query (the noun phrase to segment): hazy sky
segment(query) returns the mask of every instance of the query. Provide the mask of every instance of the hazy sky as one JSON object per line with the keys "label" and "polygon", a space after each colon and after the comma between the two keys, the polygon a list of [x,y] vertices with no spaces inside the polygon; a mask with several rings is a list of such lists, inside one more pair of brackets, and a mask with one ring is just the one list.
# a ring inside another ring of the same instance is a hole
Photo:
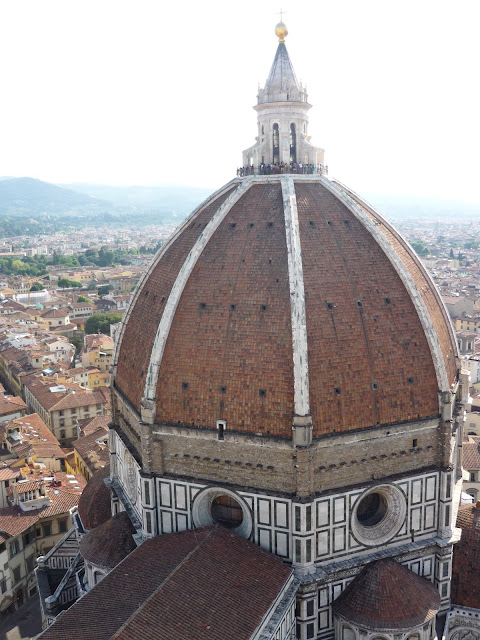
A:
{"label": "hazy sky", "polygon": [[59,183],[83,181],[124,185],[175,183],[217,188],[233,176],[244,149],[253,144],[256,131],[255,101],[258,83],[264,84],[278,44],[273,31],[282,5],[289,32],[286,43],[298,78],[308,84],[312,143],[325,147],[331,174],[360,192],[392,193],[479,202],[480,105],[478,36],[480,16],[480,0],[403,0],[300,0],[181,1],[165,3],[160,0],[4,0],[0,4],[1,116],[0,176],[28,176]]}

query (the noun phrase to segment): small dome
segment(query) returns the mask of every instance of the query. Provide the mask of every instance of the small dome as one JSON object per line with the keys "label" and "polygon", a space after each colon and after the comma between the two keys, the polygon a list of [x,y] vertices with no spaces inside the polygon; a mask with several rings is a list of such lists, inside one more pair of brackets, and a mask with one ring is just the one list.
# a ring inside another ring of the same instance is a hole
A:
{"label": "small dome", "polygon": [[410,630],[430,620],[440,608],[440,595],[432,583],[414,573],[391,558],[370,562],[346,588],[334,602],[333,607],[335,613],[353,624],[365,627],[372,631],[393,630]]}
{"label": "small dome", "polygon": [[132,536],[137,532],[132,524],[128,515],[125,511],[117,514],[82,537],[79,545],[81,554],[86,561],[103,568],[112,569],[122,560],[134,550],[137,546]]}
{"label": "small dome", "polygon": [[112,517],[111,508],[111,497],[110,492],[105,485],[104,481],[110,474],[110,467],[107,465],[94,474],[83,491],[79,501],[78,508],[79,514],[83,525],[86,530],[91,530],[105,522]]}

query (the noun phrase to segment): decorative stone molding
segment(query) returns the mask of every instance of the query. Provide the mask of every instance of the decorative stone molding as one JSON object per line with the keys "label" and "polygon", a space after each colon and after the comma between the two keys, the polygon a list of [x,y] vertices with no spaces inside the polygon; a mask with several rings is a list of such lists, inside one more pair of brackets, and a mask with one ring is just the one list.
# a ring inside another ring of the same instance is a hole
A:
{"label": "decorative stone molding", "polygon": [[192,515],[193,521],[196,527],[213,526],[215,522],[212,516],[211,511],[212,504],[215,499],[221,496],[228,496],[234,499],[242,509],[243,517],[242,523],[237,527],[231,530],[247,539],[251,536],[253,524],[251,512],[247,504],[240,495],[230,490],[220,487],[211,487],[203,490],[196,495],[192,507]]}
{"label": "decorative stone molding", "polygon": [[[397,487],[393,485],[381,485],[370,489],[360,496],[356,501],[351,514],[351,528],[352,534],[357,541],[366,546],[377,546],[386,543],[396,535],[404,523],[406,514],[406,499],[402,491]],[[363,524],[358,517],[358,511],[360,506],[364,499],[374,494],[378,494],[386,506],[385,513],[378,523],[367,526]]]}

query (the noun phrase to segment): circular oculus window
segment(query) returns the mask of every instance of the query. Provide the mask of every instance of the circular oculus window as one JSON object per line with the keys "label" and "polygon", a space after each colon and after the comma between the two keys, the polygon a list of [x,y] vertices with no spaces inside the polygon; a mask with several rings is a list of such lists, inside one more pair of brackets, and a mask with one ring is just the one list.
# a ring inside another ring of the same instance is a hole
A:
{"label": "circular oculus window", "polygon": [[398,532],[404,523],[406,512],[406,501],[403,492],[397,487],[393,485],[381,485],[369,490],[359,497],[355,503],[351,516],[351,531],[357,541],[366,546],[376,546],[392,539]]}
{"label": "circular oculus window", "polygon": [[215,524],[219,524],[234,531],[238,534],[246,538],[250,537],[252,529],[252,520],[249,508],[243,499],[237,494],[229,490],[219,487],[205,489],[196,495],[192,507],[192,515],[195,526],[200,527],[211,526]]}

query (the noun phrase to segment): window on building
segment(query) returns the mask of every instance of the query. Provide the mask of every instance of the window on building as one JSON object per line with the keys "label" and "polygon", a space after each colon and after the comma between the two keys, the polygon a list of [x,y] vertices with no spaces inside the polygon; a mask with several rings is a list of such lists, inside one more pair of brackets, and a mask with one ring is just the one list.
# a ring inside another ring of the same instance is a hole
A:
{"label": "window on building", "polygon": [[310,531],[312,527],[312,523],[311,506],[307,506],[305,511],[306,515],[306,527],[307,531]]}
{"label": "window on building", "polygon": [[312,558],[312,554],[311,550],[312,548],[311,539],[307,539],[306,542],[306,562],[311,562]]}
{"label": "window on building", "polygon": [[273,163],[277,163],[280,162],[279,149],[279,126],[276,122],[273,126]]}
{"label": "window on building", "polygon": [[34,567],[34,556],[32,555],[26,559],[26,565],[27,573],[29,573],[33,571]]}
{"label": "window on building", "polygon": [[315,626],[313,623],[309,623],[308,625],[307,623],[307,639],[310,639],[315,637]]}
{"label": "window on building", "polygon": [[296,162],[296,128],[294,123],[293,122],[290,126],[290,162]]}
{"label": "window on building", "polygon": [[147,533],[152,533],[152,523],[151,514],[150,512],[146,512],[146,525]]}
{"label": "window on building", "polygon": [[10,557],[14,556],[20,552],[20,543],[19,539],[15,539],[11,544],[10,542]]}
{"label": "window on building", "polygon": [[63,533],[67,531],[68,525],[67,519],[61,519],[63,520],[59,520],[59,532]]}
{"label": "window on building", "polygon": [[144,485],[145,503],[149,505],[150,503],[150,489],[149,482],[145,480]]}
{"label": "window on building", "polygon": [[476,471],[472,471],[471,473],[470,471],[470,481],[473,482],[477,482],[477,473]]}
{"label": "window on building", "polygon": [[7,580],[8,579],[4,578],[0,581],[0,589],[2,594],[4,594],[6,592],[7,588]]}
{"label": "window on building", "polygon": [[295,541],[295,561],[297,562],[301,562],[301,541],[297,539]]}
{"label": "window on building", "polygon": [[60,410],[59,413],[60,416],[63,416],[64,415],[64,411],[62,410]]}
{"label": "window on building", "polygon": [[26,533],[23,538],[24,540],[24,547],[25,547],[32,543],[35,539],[35,532],[36,531],[32,530]]}
{"label": "window on building", "polygon": [[44,523],[43,526],[43,536],[46,537],[51,535],[51,523]]}
{"label": "window on building", "polygon": [[13,568],[13,583],[15,584],[19,582],[21,578],[21,570],[20,566]]}
{"label": "window on building", "polygon": [[314,600],[311,600],[307,601],[307,617],[313,616],[314,614]]}
{"label": "window on building", "polygon": [[60,439],[65,439],[66,435],[66,432],[63,428],[60,432]]}
{"label": "window on building", "polygon": [[301,531],[301,507],[299,506],[295,506],[295,531]]}
{"label": "window on building", "polygon": [[225,438],[224,433],[226,426],[226,422],[222,420],[217,420],[217,434],[218,440],[223,441],[224,441]]}

